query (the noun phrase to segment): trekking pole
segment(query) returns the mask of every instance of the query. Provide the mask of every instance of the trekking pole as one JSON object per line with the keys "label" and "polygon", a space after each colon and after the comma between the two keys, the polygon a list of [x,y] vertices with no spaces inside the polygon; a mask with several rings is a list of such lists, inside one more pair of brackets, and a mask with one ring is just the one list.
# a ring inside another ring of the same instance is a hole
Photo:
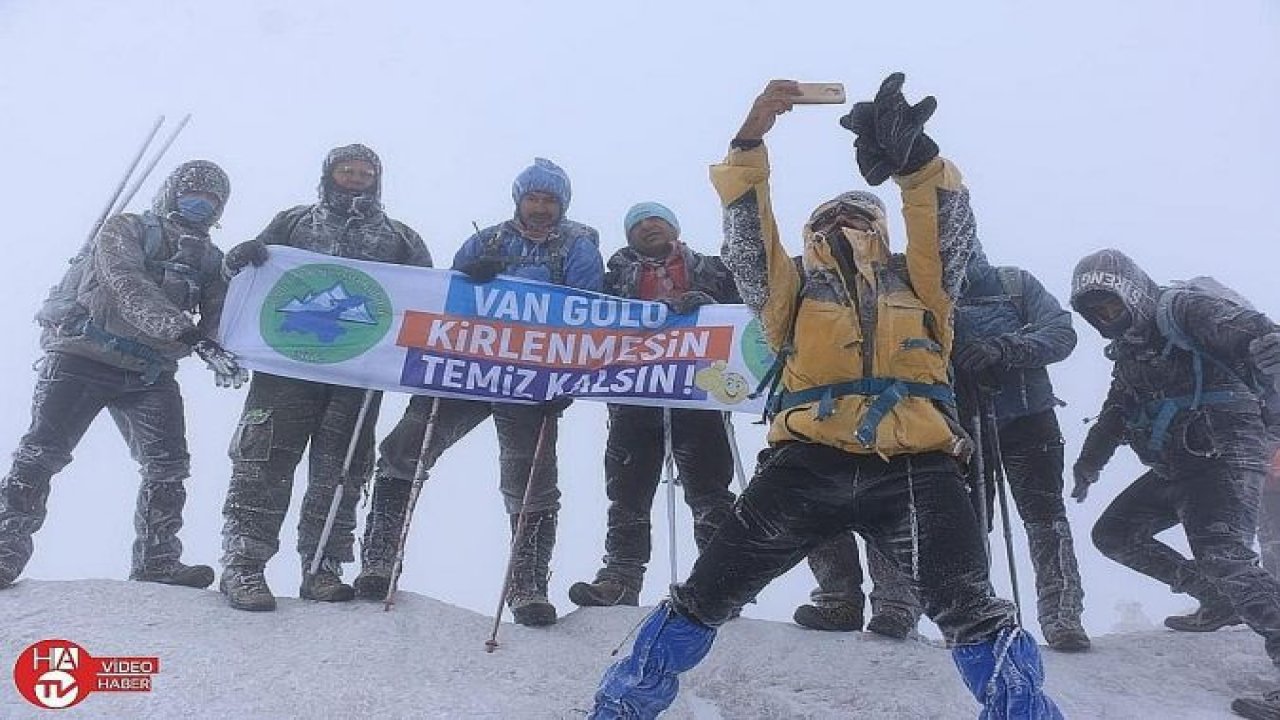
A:
{"label": "trekking pole", "polygon": [[667,511],[669,543],[669,556],[671,585],[675,585],[678,580],[676,524],[676,477],[673,453],[671,410],[665,406],[662,410],[664,457],[664,461],[667,489]]}
{"label": "trekking pole", "polygon": [[90,233],[82,247],[82,252],[92,244],[97,236],[106,220],[112,213],[125,187],[154,139],[165,119],[165,115],[159,115],[146,136],[142,145],[138,150],[112,194],[108,202],[94,223]]}
{"label": "trekking pole", "polygon": [[309,574],[314,575],[319,571],[323,554],[327,546],[340,504],[343,498],[346,483],[350,476],[350,471],[354,456],[375,391],[365,390],[352,434],[342,466],[340,482],[335,489],[326,517],[323,528],[309,567]]}
{"label": "trekking pole", "polygon": [[124,210],[150,174],[191,119],[191,114],[189,113],[183,117],[161,145],[155,154],[126,193],[118,206],[111,212],[116,213]]}
{"label": "trekking pole", "polygon": [[977,497],[974,506],[978,516],[989,570],[991,566],[990,535],[990,520],[989,516],[986,484],[987,480],[985,462],[985,447],[983,441],[983,416],[980,408],[974,412],[973,418],[974,440],[976,445],[974,465],[974,470],[976,474],[973,490]]}
{"label": "trekking pole", "polygon": [[512,574],[517,547],[526,526],[528,503],[535,483],[537,470],[544,456],[547,439],[550,435],[549,429],[554,421],[553,415],[544,415],[541,423],[528,479],[521,503],[520,510],[512,537],[502,588],[498,600],[492,631],[485,643],[485,651],[492,654],[499,646],[497,637],[507,595],[510,590]]}
{"label": "trekking pole", "polygon": [[745,472],[736,438],[735,428],[732,423],[730,412],[723,412],[722,415],[725,429],[730,448],[735,470],[735,474],[740,494],[744,491],[747,483],[746,479]]}
{"label": "trekking pole", "polygon": [[398,537],[396,553],[386,595],[384,599],[384,611],[389,611],[394,604],[394,597],[402,570],[405,551],[412,515],[422,488],[429,476],[430,468],[428,462],[437,422],[440,399],[436,397],[433,399],[418,460],[407,501],[405,514]]}
{"label": "trekking pole", "polygon": [[984,402],[990,426],[993,472],[1002,521],[1007,560],[1018,625],[1022,625],[1020,593],[1014,553],[1006,484],[1001,450],[993,402],[986,398]]}

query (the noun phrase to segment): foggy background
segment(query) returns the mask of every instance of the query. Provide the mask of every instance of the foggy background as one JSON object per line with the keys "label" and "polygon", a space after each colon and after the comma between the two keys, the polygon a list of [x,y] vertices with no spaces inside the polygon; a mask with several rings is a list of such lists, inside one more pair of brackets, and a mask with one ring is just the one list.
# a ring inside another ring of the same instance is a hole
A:
{"label": "foggy background", "polygon": [[[39,331],[31,317],[82,241],[155,115],[195,117],[129,208],[141,210],[172,166],[193,157],[217,161],[232,177],[232,197],[214,239],[224,250],[257,234],[281,208],[315,201],[322,158],[331,147],[361,141],[382,155],[385,209],[420,232],[439,264],[446,266],[476,220],[483,227],[511,216],[510,181],[537,156],[549,157],[567,170],[575,189],[568,216],[599,228],[604,257],[623,245],[622,215],[633,202],[657,199],[679,214],[685,242],[705,253],[719,250],[720,210],[706,167],[720,160],[752,100],[771,77],[844,82],[851,102],[870,98],[887,72],[905,71],[910,101],[934,93],[940,105],[927,130],[967,176],[985,249],[993,263],[1023,265],[1066,304],[1070,268],[1085,253],[1110,245],[1128,252],[1159,282],[1209,272],[1277,316],[1275,221],[1280,143],[1280,6],[1266,0],[1030,3],[661,2],[449,3],[229,0],[217,3],[141,0],[117,2],[0,0],[0,209],[3,213],[4,314],[0,314],[0,452],[10,453],[27,426]],[[496,440],[488,422],[445,455],[432,473],[415,515],[401,587],[488,614],[496,607],[509,537],[497,487]],[[26,578],[127,577],[137,474],[117,431],[104,412],[54,484],[49,513]],[[813,206],[842,191],[865,187],[853,164],[851,136],[835,123],[846,108],[797,107],[769,134],[775,211],[788,248],[799,251],[799,229]],[[565,614],[570,583],[592,579],[604,547],[604,405],[579,401],[566,413],[559,445],[563,508],[551,598]],[[181,372],[193,462],[184,532],[185,561],[216,564],[229,466],[226,451],[245,391],[219,391],[199,360],[187,360]],[[1094,634],[1140,620],[1131,601],[1153,622],[1194,602],[1101,557],[1089,543],[1089,528],[1111,497],[1141,472],[1131,453],[1122,449],[1084,505],[1069,504],[1087,594],[1085,624]],[[1098,334],[1077,318],[1081,343],[1072,358],[1052,368],[1070,465],[1106,390],[1108,371]],[[767,589],[746,616],[782,620],[806,598],[813,579],[803,565]],[[276,595],[296,596],[299,573],[293,526],[305,478],[305,462],[269,579]],[[657,602],[668,581],[663,488],[654,507],[655,545],[642,603]],[[764,435],[748,415],[735,422],[748,472]],[[1034,588],[1017,524],[1025,618],[1034,629]],[[691,524],[680,502],[681,575],[693,556]],[[405,400],[389,396],[383,404],[379,438],[397,421]],[[1007,597],[1008,575],[998,552],[992,578]],[[894,184],[875,189],[892,210],[900,205]],[[892,211],[897,250],[903,242],[900,216]]]}

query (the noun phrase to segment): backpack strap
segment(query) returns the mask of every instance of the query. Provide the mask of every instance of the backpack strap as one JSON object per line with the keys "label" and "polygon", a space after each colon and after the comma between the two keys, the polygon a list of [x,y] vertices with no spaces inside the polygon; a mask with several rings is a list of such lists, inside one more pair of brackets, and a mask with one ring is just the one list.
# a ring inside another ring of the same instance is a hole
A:
{"label": "backpack strap", "polygon": [[1017,308],[1020,319],[1023,323],[1027,322],[1024,293],[1024,284],[1022,271],[1016,267],[1006,266],[997,266],[997,272],[1003,293],[1011,299]]}

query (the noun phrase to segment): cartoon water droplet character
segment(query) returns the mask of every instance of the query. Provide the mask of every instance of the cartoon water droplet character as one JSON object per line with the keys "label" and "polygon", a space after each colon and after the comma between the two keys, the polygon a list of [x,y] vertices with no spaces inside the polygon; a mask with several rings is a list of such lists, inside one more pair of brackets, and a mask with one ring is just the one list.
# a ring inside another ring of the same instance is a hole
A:
{"label": "cartoon water droplet character", "polygon": [[736,404],[746,400],[750,392],[750,387],[743,375],[736,372],[727,371],[727,363],[722,360],[717,360],[707,367],[700,370],[695,374],[694,381],[695,386],[707,392],[717,401],[723,404]]}

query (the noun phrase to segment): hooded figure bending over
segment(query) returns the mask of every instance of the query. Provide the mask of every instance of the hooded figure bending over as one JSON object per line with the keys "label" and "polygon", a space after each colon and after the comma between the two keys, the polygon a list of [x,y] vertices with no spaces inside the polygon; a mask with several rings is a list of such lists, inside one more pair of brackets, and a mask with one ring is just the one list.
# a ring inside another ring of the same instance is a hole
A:
{"label": "hooded figure bending over", "polygon": [[[1251,546],[1266,469],[1266,437],[1258,389],[1274,382],[1280,373],[1280,330],[1268,317],[1211,292],[1158,286],[1134,261],[1115,249],[1103,249],[1080,260],[1073,274],[1071,306],[1110,342],[1105,353],[1114,363],[1109,393],[1074,466],[1074,497],[1081,502],[1118,446],[1127,443],[1149,470],[1116,497],[1093,526],[1093,542],[1105,556],[1196,598],[1201,607],[1192,615],[1167,617],[1165,624],[1176,630],[1209,631],[1243,621],[1264,638],[1268,655],[1280,665],[1280,582],[1260,567]],[[1154,538],[1158,533],[1182,523],[1194,560]]]}

